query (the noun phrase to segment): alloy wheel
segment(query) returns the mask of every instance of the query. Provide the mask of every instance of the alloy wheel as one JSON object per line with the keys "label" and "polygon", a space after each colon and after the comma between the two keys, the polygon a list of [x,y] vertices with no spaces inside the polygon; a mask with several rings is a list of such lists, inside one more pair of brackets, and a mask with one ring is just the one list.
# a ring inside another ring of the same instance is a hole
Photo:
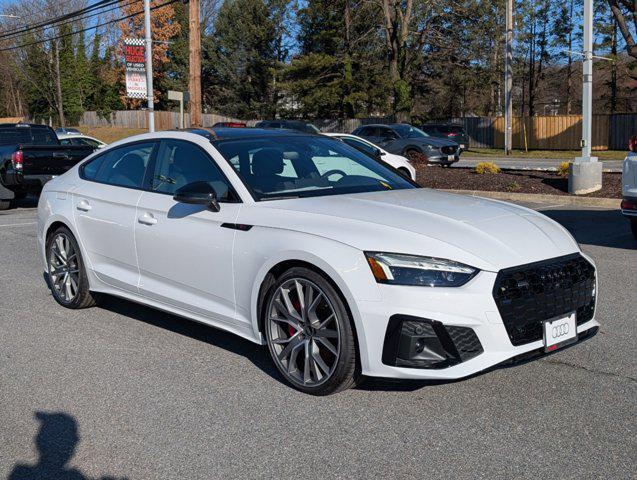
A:
{"label": "alloy wheel", "polygon": [[267,339],[275,361],[283,374],[292,382],[305,387],[314,387],[322,384],[330,378],[338,363],[341,346],[341,333],[336,311],[325,293],[315,283],[303,278],[292,278],[280,285],[271,297],[267,308],[266,327],[268,331]]}
{"label": "alloy wheel", "polygon": [[70,303],[77,296],[79,289],[79,266],[77,253],[71,241],[68,236],[62,233],[58,233],[53,239],[50,244],[49,259],[49,272],[50,282],[57,296],[65,303]]}

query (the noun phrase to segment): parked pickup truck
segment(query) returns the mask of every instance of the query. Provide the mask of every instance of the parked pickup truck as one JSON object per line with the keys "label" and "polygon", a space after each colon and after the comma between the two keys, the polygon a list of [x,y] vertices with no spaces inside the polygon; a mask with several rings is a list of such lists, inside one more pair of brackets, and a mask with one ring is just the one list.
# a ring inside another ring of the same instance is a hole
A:
{"label": "parked pickup truck", "polygon": [[24,197],[30,192],[39,193],[45,183],[52,178],[63,173],[94,151],[92,146],[62,146],[52,128],[45,125],[40,125],[21,123],[13,124],[0,124],[0,211],[9,208],[11,200]]}

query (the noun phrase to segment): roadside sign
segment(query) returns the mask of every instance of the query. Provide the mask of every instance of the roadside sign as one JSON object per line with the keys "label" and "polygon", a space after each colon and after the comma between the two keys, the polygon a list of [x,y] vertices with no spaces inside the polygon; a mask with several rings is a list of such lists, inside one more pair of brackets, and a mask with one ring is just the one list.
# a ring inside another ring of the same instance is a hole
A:
{"label": "roadside sign", "polygon": [[124,38],[124,48],[126,71],[125,73],[127,97],[132,98],[143,99],[147,98],[146,68],[145,63],[145,44],[143,39],[133,38]]}

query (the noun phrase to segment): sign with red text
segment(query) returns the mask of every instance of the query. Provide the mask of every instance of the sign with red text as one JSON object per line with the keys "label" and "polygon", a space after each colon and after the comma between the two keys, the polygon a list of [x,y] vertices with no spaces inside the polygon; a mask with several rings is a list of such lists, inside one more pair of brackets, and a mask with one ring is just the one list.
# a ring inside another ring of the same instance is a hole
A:
{"label": "sign with red text", "polygon": [[145,43],[144,39],[130,38],[124,38],[124,51],[126,70],[125,74],[127,97],[132,98],[142,99],[147,97],[146,69],[145,58]]}

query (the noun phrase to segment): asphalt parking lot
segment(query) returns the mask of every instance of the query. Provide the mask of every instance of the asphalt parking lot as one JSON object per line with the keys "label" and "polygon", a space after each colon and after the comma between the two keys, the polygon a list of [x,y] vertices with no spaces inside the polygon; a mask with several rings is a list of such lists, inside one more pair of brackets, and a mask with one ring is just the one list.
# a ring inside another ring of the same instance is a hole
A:
{"label": "asphalt parking lot", "polygon": [[270,362],[266,349],[225,333],[122,300],[106,299],[100,307],[81,311],[67,311],[55,303],[45,286],[36,247],[34,202],[26,200],[20,207],[0,214],[0,478],[6,478],[19,464],[50,472],[75,468],[76,478],[185,479],[224,478],[636,478],[637,474],[637,354],[637,244],[619,211],[552,205],[532,205],[566,226],[598,264],[600,287],[597,317],[602,325],[599,335],[583,344],[514,368],[501,368],[460,382],[439,384],[367,382],[363,387],[326,398],[316,398],[296,392],[284,384]]}

